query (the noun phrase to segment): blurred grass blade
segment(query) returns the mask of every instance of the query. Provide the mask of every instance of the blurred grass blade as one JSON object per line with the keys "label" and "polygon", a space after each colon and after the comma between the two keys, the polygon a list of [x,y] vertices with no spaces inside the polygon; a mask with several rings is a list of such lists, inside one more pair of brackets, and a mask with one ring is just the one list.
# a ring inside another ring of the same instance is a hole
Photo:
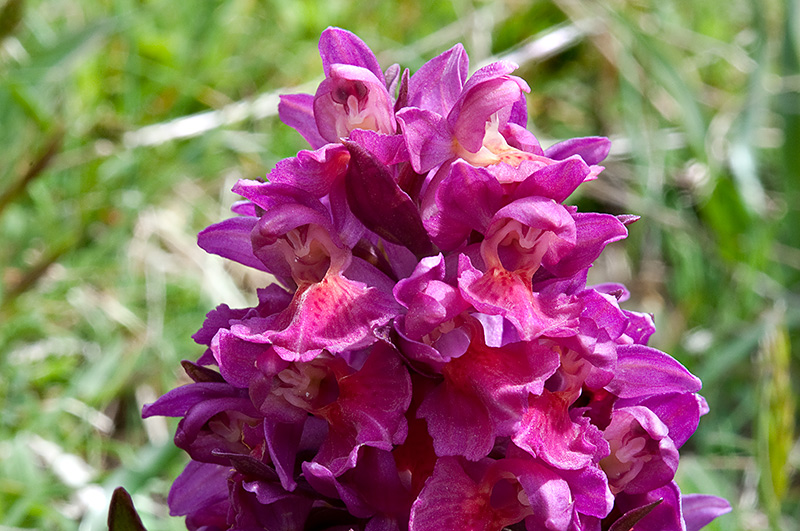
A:
{"label": "blurred grass blade", "polygon": [[0,215],[2,215],[4,209],[21,194],[23,193],[27,186],[47,168],[60,150],[64,135],[64,131],[60,129],[54,132],[47,141],[44,148],[37,155],[29,165],[27,169],[19,179],[9,187],[0,193]]}
{"label": "blurred grass blade", "polygon": [[680,110],[679,116],[689,144],[697,157],[705,159],[705,139],[707,124],[697,100],[694,89],[688,82],[684,73],[678,70],[680,63],[666,56],[660,43],[649,35],[642,32],[638,24],[630,19],[624,12],[608,8],[609,19],[616,22],[618,34],[626,36],[625,42],[631,43],[631,49],[620,51],[634,57],[653,84],[663,87],[672,97]]}
{"label": "blurred grass blade", "polygon": [[113,493],[110,504],[108,518],[108,527],[109,531],[146,531],[146,530],[134,506],[132,499],[126,490],[122,487],[118,487]]}
{"label": "blurred grass blade", "polygon": [[[800,91],[796,90],[785,90],[776,97],[778,113],[782,119],[784,140],[782,148],[783,176],[782,182],[783,190],[783,197],[797,197],[800,192],[800,148]],[[796,0],[786,1],[785,28],[779,64],[780,72],[784,80],[793,79],[800,79],[800,1]],[[800,238],[796,229],[800,224],[800,214],[796,207],[788,210],[786,219],[783,225],[787,245],[800,249]]]}
{"label": "blurred grass blade", "polygon": [[104,37],[111,33],[116,25],[115,19],[103,19],[65,36],[46,48],[37,51],[31,50],[31,58],[21,66],[11,71],[10,79],[26,84],[32,84],[40,82],[57,82],[67,77],[72,72],[72,67],[78,64],[81,59],[100,48],[104,41]]}
{"label": "blurred grass blade", "polygon": [[755,67],[750,75],[747,86],[747,92],[742,111],[733,127],[729,150],[729,164],[742,200],[750,211],[764,216],[766,208],[766,198],[763,186],[759,177],[759,166],[755,146],[755,142],[759,127],[764,123],[767,110],[764,78],[769,72],[767,41],[767,25],[760,3],[754,0],[750,3],[753,16],[755,38],[751,55],[755,58]]}
{"label": "blurred grass blade", "polygon": [[779,521],[782,501],[786,496],[789,485],[790,473],[788,464],[790,452],[794,443],[794,433],[795,403],[790,375],[791,365],[791,346],[785,320],[785,304],[779,304],[767,317],[767,327],[759,349],[758,365],[759,373],[759,404],[757,420],[757,458],[761,472],[760,485],[760,492],[773,529],[780,529]]}

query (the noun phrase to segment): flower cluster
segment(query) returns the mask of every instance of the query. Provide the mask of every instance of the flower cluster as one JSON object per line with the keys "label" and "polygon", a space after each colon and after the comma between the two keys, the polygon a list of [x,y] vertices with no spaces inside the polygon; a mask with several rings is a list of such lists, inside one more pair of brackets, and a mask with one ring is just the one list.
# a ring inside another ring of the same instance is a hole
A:
{"label": "flower cluster", "polygon": [[707,409],[699,380],[669,355],[645,345],[655,328],[650,316],[620,308],[629,293],[619,284],[586,286],[587,270],[608,243],[623,239],[635,217],[581,212],[563,202],[581,183],[597,178],[610,141],[599,137],[571,139],[544,149],[527,129],[526,82],[512,75],[514,64],[501,60],[468,75],[468,57],[460,44],[431,60],[412,75],[394,65],[383,71],[369,48],[352,33],[332,27],[322,34],[320,48],[325,77],[315,93],[282,96],[279,117],[305,137],[312,149],[278,162],[265,181],[241,180],[233,190],[245,199],[233,207],[236,216],[201,231],[198,243],[204,250],[274,275],[276,282],[258,291],[258,306],[242,309],[217,306],[193,339],[208,348],[197,362],[183,362],[192,383],[173,390],[145,408],[144,414],[182,417],[174,440],[192,459],[169,492],[170,513],[185,516],[190,530],[501,530],[697,530],[730,508],[714,496],[682,495],[673,480],[680,450]]}

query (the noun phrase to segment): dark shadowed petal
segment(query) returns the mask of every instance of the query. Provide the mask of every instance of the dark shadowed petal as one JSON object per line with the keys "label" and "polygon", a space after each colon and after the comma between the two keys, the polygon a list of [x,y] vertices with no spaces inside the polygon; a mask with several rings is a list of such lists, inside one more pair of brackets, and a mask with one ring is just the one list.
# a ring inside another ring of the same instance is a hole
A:
{"label": "dark shadowed petal", "polygon": [[[493,217],[503,205],[503,190],[496,178],[483,168],[474,167],[462,161],[456,161],[451,167],[449,174],[441,183],[436,192],[436,203],[442,214],[442,222],[447,221],[447,226],[440,226],[436,228],[437,232],[456,232],[460,230],[466,237],[473,229],[485,234]],[[449,236],[447,240],[454,240],[458,238]]]}
{"label": "dark shadowed petal", "polygon": [[264,422],[264,436],[271,460],[280,479],[281,485],[288,491],[294,490],[296,486],[294,478],[295,459],[304,429],[305,422],[292,423]]}
{"label": "dark shadowed petal", "polygon": [[170,490],[168,497],[169,512],[171,516],[182,516],[191,514],[216,503],[228,500],[228,479],[232,471],[231,467],[194,461],[190,461],[182,473],[177,477]]}
{"label": "dark shadowed petal", "polygon": [[616,507],[625,515],[659,500],[663,500],[637,523],[632,531],[688,531],[684,523],[681,512],[680,491],[676,483],[672,482],[667,485],[658,489],[642,494],[633,494],[621,493],[617,495]]}
{"label": "dark shadowed petal", "polygon": [[[274,529],[289,530],[302,528],[308,517],[314,499],[304,496],[300,496],[288,493],[281,497],[262,481],[246,481],[240,476],[231,484],[231,501],[233,508],[232,514],[233,526],[229,529],[240,531],[251,530]],[[264,504],[261,500],[269,502]]]}
{"label": "dark shadowed petal", "polygon": [[357,143],[345,141],[346,146],[352,155],[346,179],[346,186],[348,203],[356,216],[367,228],[393,243],[403,245],[416,254],[428,254],[432,252],[432,245],[423,225],[417,207],[405,192],[401,190],[386,166],[382,165],[377,159]]}
{"label": "dark shadowed petal", "polygon": [[327,497],[342,500],[346,506],[349,513],[354,516],[360,518],[366,518],[375,515],[375,509],[369,506],[358,492],[351,486],[341,482],[333,472],[324,465],[317,462],[302,462],[302,468],[304,476],[311,486],[317,491]]}

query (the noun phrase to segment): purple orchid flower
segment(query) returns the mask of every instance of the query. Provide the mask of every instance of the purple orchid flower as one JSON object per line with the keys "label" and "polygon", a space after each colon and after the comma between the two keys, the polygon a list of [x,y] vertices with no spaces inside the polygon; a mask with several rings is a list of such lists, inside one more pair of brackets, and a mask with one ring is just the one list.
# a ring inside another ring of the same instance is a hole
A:
{"label": "purple orchid flower", "polygon": [[[281,96],[279,114],[282,121],[298,130],[314,149],[320,148],[326,143],[336,143],[356,129],[365,129],[393,135],[396,129],[394,114],[394,97],[388,92],[394,81],[389,70],[384,74],[372,52],[363,41],[350,32],[337,28],[328,28],[321,36],[319,46],[326,78],[319,86],[314,96],[303,94]],[[400,70],[394,69],[395,75]]]}
{"label": "purple orchid flower", "polygon": [[501,60],[470,75],[467,54],[459,44],[428,62],[412,75],[395,64],[384,71],[367,45],[349,31],[331,27],[322,34],[319,47],[325,78],[314,93],[283,96],[279,116],[309,142],[311,149],[278,162],[263,182],[242,179],[233,190],[245,199],[233,206],[234,217],[202,230],[197,242],[206,251],[274,275],[276,282],[257,291],[258,302],[253,308],[216,307],[193,338],[206,352],[182,366],[194,382],[172,390],[145,408],[142,414],[180,417],[174,442],[192,458],[169,492],[170,513],[186,517],[187,529],[204,531],[280,529],[350,531],[502,530],[599,531],[610,529],[696,531],[731,508],[717,496],[682,495],[674,480],[680,450],[708,411],[699,380],[671,356],[646,345],[655,328],[652,316],[621,308],[630,295],[621,284],[587,285],[587,272],[606,246],[627,236],[627,225],[639,218],[578,211],[564,203],[581,183],[597,178],[611,143],[600,137],[570,139],[544,149],[526,128],[525,81],[511,74],[517,66]]}

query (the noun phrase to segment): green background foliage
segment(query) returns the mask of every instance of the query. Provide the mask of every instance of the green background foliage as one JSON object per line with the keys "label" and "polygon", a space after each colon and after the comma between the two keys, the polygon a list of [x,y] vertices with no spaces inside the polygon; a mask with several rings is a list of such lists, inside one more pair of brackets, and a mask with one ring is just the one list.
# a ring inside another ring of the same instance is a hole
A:
{"label": "green background foliage", "polygon": [[593,270],[591,280],[625,282],[633,293],[627,308],[654,313],[659,331],[651,344],[674,355],[701,378],[711,411],[684,449],[678,479],[683,491],[719,494],[732,501],[734,512],[708,527],[713,530],[796,529],[800,524],[800,446],[795,435],[800,333],[800,1],[593,0],[385,2],[239,0],[178,2],[170,0],[0,0],[0,451],[0,529],[104,530],[108,499],[116,486],[127,488],[150,531],[184,528],[181,519],[167,517],[166,492],[187,458],[170,443],[175,423],[164,419],[140,420],[141,406],[184,381],[179,363],[202,352],[189,338],[216,304],[247,305],[265,278],[205,254],[195,246],[195,235],[204,226],[227,217],[236,178],[262,178],[277,161],[305,147],[301,137],[276,119],[278,93],[312,92],[322,73],[315,44],[322,29],[334,24],[355,31],[375,50],[384,67],[396,61],[412,70],[457,42],[464,42],[474,67],[500,57],[512,58],[530,85],[530,126],[545,146],[568,137],[602,134],[615,143],[600,180],[586,185],[571,199],[583,210],[642,215],[626,241],[611,245]]}

